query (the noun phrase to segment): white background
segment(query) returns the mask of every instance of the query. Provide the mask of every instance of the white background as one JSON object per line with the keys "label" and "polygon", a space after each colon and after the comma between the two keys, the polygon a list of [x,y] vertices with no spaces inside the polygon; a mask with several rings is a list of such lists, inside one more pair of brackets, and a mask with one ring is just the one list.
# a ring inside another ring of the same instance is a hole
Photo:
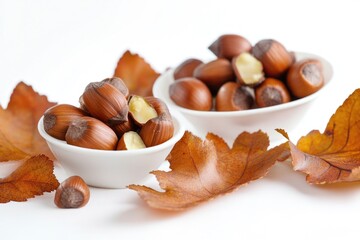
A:
{"label": "white background", "polygon": [[[303,0],[299,1],[228,1],[224,0],[190,1],[91,1],[10,1],[0,0],[0,104],[5,108],[13,88],[21,80],[31,85],[39,92],[48,96],[51,101],[76,104],[79,96],[88,82],[95,81],[111,76],[118,59],[126,49],[139,53],[159,72],[176,65],[186,58],[195,57],[206,59],[214,58],[207,48],[220,34],[235,33],[247,37],[253,44],[264,38],[274,38],[283,43],[288,49],[314,53],[324,57],[333,64],[335,75],[328,92],[320,97],[304,118],[300,126],[292,131],[290,137],[296,139],[313,128],[323,130],[330,116],[349,94],[359,87],[360,21],[360,3],[354,0],[330,1]],[[23,203],[0,204],[0,239],[209,239],[334,239],[357,238],[359,230],[360,184],[350,184],[322,187],[308,185],[302,174],[293,172],[287,164],[277,164],[266,178],[254,182],[233,193],[181,213],[171,213],[152,210],[140,200],[135,192],[124,190],[91,189],[91,199],[88,205],[82,209],[66,210],[56,208],[53,203],[54,193],[49,193]],[[55,169],[60,181],[67,177],[62,169]]]}

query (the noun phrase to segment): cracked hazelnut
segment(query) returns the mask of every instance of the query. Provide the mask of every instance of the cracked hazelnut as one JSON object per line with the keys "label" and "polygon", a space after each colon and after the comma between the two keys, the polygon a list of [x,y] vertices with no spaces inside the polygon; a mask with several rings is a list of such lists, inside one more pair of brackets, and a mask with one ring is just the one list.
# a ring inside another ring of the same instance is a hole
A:
{"label": "cracked hazelnut", "polygon": [[238,81],[241,85],[251,86],[255,86],[259,84],[265,79],[263,69],[262,63],[249,53],[245,52],[233,58],[232,65]]}

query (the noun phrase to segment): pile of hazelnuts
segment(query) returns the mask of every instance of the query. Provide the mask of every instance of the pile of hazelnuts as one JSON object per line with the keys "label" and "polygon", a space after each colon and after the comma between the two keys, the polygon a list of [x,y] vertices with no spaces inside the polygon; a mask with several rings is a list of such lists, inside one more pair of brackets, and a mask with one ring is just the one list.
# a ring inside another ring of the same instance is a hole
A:
{"label": "pile of hazelnuts", "polygon": [[297,99],[305,97],[319,90],[324,84],[324,79],[322,65],[319,60],[310,58],[297,61],[293,52],[289,52],[280,42],[272,39],[261,40],[253,46],[247,39],[240,35],[221,35],[209,48],[218,58],[205,64],[199,59],[188,59],[181,63],[174,71],[175,82],[170,85],[169,92],[170,98],[179,106],[193,110],[206,111],[214,110],[219,111],[234,111],[265,107],[281,104]]}
{"label": "pile of hazelnuts", "polygon": [[102,80],[104,81],[90,83],[86,86],[85,90],[79,99],[80,107],[76,107],[68,104],[63,104],[57,105],[47,110],[44,114],[43,122],[45,131],[54,138],[65,141],[69,144],[86,148],[105,150],[126,150],[150,147],[160,144],[168,140],[173,136],[174,130],[174,124],[167,106],[162,100],[151,96],[146,97],[130,95],[128,89],[124,83],[120,78],[113,77]]}

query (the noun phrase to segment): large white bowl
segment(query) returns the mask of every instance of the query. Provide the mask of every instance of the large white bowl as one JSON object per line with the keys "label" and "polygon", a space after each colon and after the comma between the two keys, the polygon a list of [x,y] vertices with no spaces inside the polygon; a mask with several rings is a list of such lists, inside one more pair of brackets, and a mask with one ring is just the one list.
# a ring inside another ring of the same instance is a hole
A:
{"label": "large white bowl", "polygon": [[179,122],[177,118],[173,115],[174,127],[174,136],[169,140],[159,145],[143,149],[135,150],[117,151],[88,149],[70,145],[65,142],[52,137],[46,133],[43,127],[43,118],[41,118],[38,124],[38,130],[40,134],[46,141],[51,150],[68,175],[78,175],[82,177],[88,185],[96,187],[107,188],[124,188],[130,184],[139,184],[148,176],[149,172],[157,169],[162,164],[174,145],[182,136],[184,132],[184,127]]}
{"label": "large white bowl", "polygon": [[298,125],[313,101],[321,94],[326,91],[328,85],[333,75],[333,70],[331,64],[321,57],[313,54],[296,52],[295,55],[297,60],[308,58],[314,58],[320,60],[323,66],[325,80],[325,84],[320,90],[313,94],[303,98],[287,103],[269,107],[240,111],[217,112],[213,111],[199,111],[187,109],[177,106],[171,99],[169,95],[169,86],[174,82],[173,73],[173,69],[168,70],[157,79],[153,87],[153,95],[165,101],[168,107],[181,113],[190,123],[194,131],[203,137],[208,131],[219,135],[229,142],[232,142],[238,134],[244,131],[253,132],[261,129],[269,135],[270,141],[276,141],[282,139],[282,136],[275,131],[276,128],[282,128],[290,131]]}

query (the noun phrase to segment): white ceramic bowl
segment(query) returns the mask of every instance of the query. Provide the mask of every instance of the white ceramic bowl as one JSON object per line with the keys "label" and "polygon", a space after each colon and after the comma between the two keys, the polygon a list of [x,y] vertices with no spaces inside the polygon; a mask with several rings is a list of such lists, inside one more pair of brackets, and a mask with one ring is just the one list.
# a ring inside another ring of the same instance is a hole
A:
{"label": "white ceramic bowl", "polygon": [[46,133],[43,127],[43,118],[41,118],[38,124],[38,130],[40,134],[46,141],[51,150],[68,175],[78,175],[82,177],[88,185],[96,187],[107,188],[124,188],[130,184],[137,184],[142,182],[148,176],[149,172],[157,169],[162,164],[174,145],[182,136],[184,132],[184,128],[179,122],[179,120],[173,115],[174,127],[174,136],[169,140],[159,145],[143,149],[122,151],[96,150],[69,145],[65,142],[52,137]]}
{"label": "white ceramic bowl", "polygon": [[276,141],[282,139],[281,135],[274,130],[277,128],[282,128],[290,131],[298,125],[313,101],[321,94],[326,91],[328,85],[333,75],[333,70],[331,64],[324,59],[316,55],[305,53],[295,53],[297,60],[308,58],[314,58],[320,60],[323,66],[325,80],[325,84],[320,90],[313,94],[303,98],[287,103],[269,107],[240,111],[217,112],[215,111],[199,111],[182,108],[174,103],[169,96],[169,87],[174,81],[172,69],[168,70],[157,79],[153,87],[154,96],[163,99],[170,108],[179,112],[189,121],[197,135],[204,136],[208,131],[219,135],[229,142],[232,142],[238,134],[244,131],[253,132],[261,129],[269,135],[271,141]]}

